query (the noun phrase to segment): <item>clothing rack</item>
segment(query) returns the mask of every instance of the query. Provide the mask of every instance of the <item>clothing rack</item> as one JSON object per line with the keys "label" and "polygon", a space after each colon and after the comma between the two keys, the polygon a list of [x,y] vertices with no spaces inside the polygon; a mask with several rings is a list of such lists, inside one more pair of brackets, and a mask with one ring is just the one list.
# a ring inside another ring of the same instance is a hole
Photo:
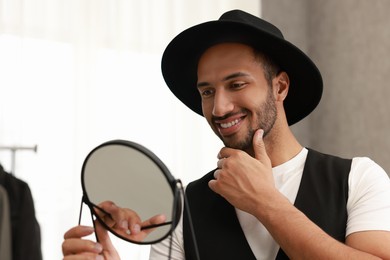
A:
{"label": "clothing rack", "polygon": [[38,146],[36,145],[32,146],[0,146],[0,150],[7,150],[11,152],[11,174],[15,174],[16,156],[16,152],[24,150],[31,151],[35,152],[36,154]]}

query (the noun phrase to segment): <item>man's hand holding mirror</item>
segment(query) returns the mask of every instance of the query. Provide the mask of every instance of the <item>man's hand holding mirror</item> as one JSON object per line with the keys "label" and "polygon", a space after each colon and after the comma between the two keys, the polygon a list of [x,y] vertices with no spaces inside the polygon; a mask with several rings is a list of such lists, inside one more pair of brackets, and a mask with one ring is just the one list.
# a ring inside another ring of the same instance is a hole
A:
{"label": "man's hand holding mirror", "polygon": [[[178,223],[181,212],[181,199],[180,194],[184,193],[180,180],[174,179],[165,165],[151,151],[140,145],[126,140],[113,140],[102,144],[91,151],[86,158],[83,164],[81,178],[83,195],[78,226],[72,228],[65,233],[62,248],[64,259],[68,260],[77,259],[97,259],[102,256],[106,259],[120,259],[118,254],[113,245],[107,231],[124,240],[137,244],[151,244],[159,242],[169,236]],[[94,228],[81,225],[83,202],[89,207],[92,216]],[[85,238],[94,232],[96,236],[96,242]]]}
{"label": "man's hand holding mirror", "polygon": [[118,207],[114,202],[110,201],[104,201],[94,208],[95,212],[109,229],[114,231],[118,234],[122,236],[126,237],[132,241],[143,242],[148,235],[155,230],[159,226],[172,224],[166,222],[166,216],[162,214],[155,215],[148,219],[143,221],[137,213],[131,209]]}

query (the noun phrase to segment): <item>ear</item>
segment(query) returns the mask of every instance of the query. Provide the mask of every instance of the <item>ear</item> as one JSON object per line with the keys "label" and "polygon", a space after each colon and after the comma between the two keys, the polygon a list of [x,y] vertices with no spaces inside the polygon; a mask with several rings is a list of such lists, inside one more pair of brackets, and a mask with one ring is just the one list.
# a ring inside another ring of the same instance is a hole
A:
{"label": "ear", "polygon": [[289,88],[290,83],[288,75],[286,72],[282,71],[273,79],[273,88],[276,102],[277,101],[284,101],[287,96]]}

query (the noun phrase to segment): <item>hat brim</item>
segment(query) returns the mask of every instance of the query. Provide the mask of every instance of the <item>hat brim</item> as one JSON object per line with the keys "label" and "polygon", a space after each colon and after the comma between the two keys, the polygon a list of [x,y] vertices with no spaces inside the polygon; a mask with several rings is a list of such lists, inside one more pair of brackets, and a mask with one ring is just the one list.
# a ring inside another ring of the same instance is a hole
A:
{"label": "hat brim", "polygon": [[287,73],[290,79],[289,93],[284,102],[284,106],[286,113],[288,124],[292,125],[304,118],[314,110],[321,99],[323,87],[321,74],[318,69],[308,56],[295,46],[289,42],[265,31],[244,23],[233,21],[225,21],[217,20],[203,23],[192,27],[184,31],[175,37],[170,43],[165,50],[162,59],[162,73],[166,83],[175,96],[185,104],[189,108],[200,115],[203,115],[200,96],[196,87],[197,81],[197,69],[198,61],[203,52],[210,47],[216,44],[224,42],[236,42],[249,45],[263,52],[271,58],[281,69]]}

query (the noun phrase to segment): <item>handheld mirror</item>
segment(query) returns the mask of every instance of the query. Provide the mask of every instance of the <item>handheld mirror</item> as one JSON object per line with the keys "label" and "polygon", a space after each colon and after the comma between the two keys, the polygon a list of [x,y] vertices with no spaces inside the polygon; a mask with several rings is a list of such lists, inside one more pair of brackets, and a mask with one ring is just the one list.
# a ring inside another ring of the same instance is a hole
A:
{"label": "handheld mirror", "polygon": [[[123,140],[113,140],[102,144],[98,146],[90,152],[83,163],[81,179],[83,194],[83,198],[82,203],[87,204],[93,216],[108,230],[116,236],[127,241],[138,244],[150,244],[158,242],[170,235],[176,226],[179,220],[181,212],[181,200],[180,196],[181,192],[181,182],[173,178],[168,169],[158,157],[146,148],[136,143]],[[164,220],[156,224],[141,225],[141,230],[150,229],[151,232],[144,238],[140,240],[132,238],[129,232],[119,231],[112,226],[112,217],[104,210],[104,206],[108,203],[115,203],[118,207],[126,209],[136,212],[142,221],[147,220],[154,216],[160,215],[164,215]],[[82,206],[80,212],[80,219],[81,221]]]}

